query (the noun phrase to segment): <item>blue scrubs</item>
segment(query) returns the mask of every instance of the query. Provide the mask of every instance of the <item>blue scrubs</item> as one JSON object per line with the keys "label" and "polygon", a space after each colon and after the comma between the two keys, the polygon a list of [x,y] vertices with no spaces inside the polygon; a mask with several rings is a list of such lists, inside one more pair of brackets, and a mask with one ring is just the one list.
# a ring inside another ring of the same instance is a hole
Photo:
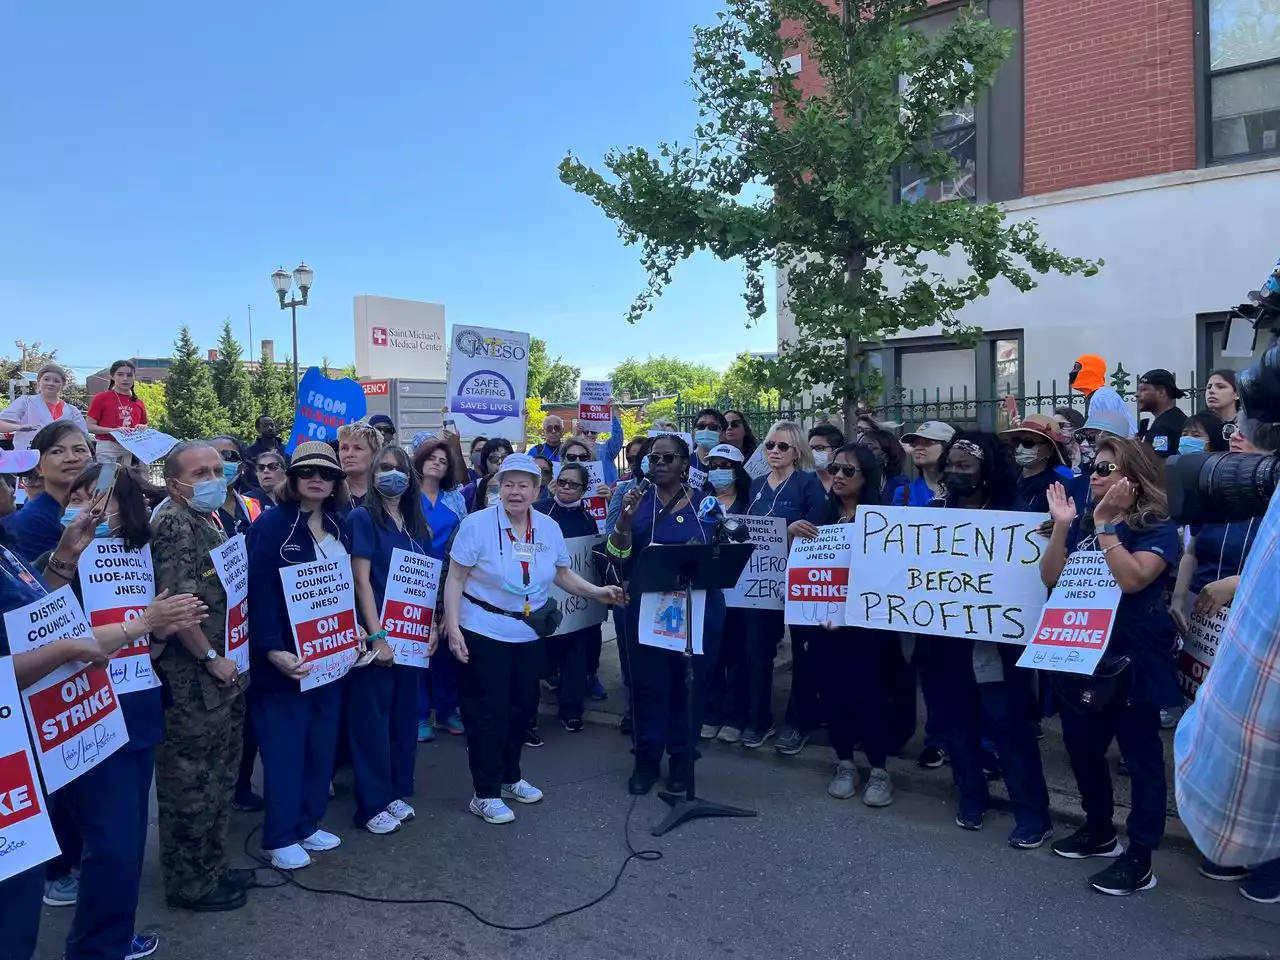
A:
{"label": "blue scrubs", "polygon": [[3,527],[5,541],[19,558],[29,563],[56,548],[63,531],[60,521],[64,507],[52,496],[46,492],[42,492],[4,520]]}
{"label": "blue scrubs", "polygon": [[[354,778],[356,806],[354,821],[360,827],[396,800],[413,795],[418,715],[418,686],[422,669],[395,663],[386,667],[373,664],[349,673],[346,684],[346,720]],[[400,549],[417,555],[428,555],[425,545],[401,530],[376,524],[365,507],[354,509],[346,520],[352,557],[370,560],[369,577],[376,607],[382,609],[393,550]],[[360,617],[364,628],[373,633],[373,626]]]}
{"label": "blue scrubs", "polygon": [[1260,524],[1257,520],[1206,524],[1194,530],[1197,567],[1189,586],[1191,594],[1197,593],[1213,581],[1241,574],[1246,557],[1253,544]]}
{"label": "blue scrubs", "polygon": [[[447,642],[441,642],[431,660],[431,667],[419,676],[419,719],[424,721],[428,720],[434,707],[437,723],[443,723],[445,719],[458,713],[459,705],[459,665],[449,649]],[[463,518],[449,503],[450,496],[441,492],[434,503],[423,493],[422,500],[425,515],[433,535],[428,552],[430,556],[444,561],[448,544]],[[463,507],[465,513],[466,503],[464,498]]]}

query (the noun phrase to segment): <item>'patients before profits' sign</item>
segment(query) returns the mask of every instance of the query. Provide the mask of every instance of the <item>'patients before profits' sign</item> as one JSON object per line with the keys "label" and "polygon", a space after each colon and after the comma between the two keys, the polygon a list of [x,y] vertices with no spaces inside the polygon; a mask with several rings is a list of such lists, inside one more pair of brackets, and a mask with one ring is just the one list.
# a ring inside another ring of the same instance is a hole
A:
{"label": "'patients before profits' sign", "polygon": [[1046,591],[1040,579],[1039,562],[1046,540],[1035,531],[1046,515],[1004,511],[886,507],[860,507],[850,528],[855,531],[849,552],[849,594],[846,623],[851,626],[1026,645],[1044,607]]}
{"label": "'patients before profits' sign", "polygon": [[311,666],[311,672],[299,682],[304,692],[340,679],[348,673],[358,658],[361,648],[356,632],[353,580],[349,555],[280,568],[289,617],[294,635],[296,653],[303,662]]}

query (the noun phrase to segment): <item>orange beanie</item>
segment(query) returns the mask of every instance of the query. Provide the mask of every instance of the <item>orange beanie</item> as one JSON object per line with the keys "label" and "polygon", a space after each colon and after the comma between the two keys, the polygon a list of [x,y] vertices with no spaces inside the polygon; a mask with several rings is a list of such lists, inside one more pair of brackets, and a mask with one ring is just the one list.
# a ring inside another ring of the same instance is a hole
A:
{"label": "orange beanie", "polygon": [[1071,388],[1088,396],[1101,387],[1105,385],[1107,369],[1105,360],[1097,355],[1086,354],[1079,356],[1075,362],[1080,368]]}

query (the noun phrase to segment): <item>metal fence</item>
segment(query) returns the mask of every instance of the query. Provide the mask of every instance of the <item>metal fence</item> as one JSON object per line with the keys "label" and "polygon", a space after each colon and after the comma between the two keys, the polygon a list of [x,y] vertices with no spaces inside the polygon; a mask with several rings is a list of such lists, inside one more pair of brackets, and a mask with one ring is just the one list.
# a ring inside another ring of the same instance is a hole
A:
{"label": "metal fence", "polygon": [[[1084,413],[1086,402],[1082,394],[1071,390],[1069,383],[1056,380],[1033,382],[1034,390],[1023,390],[1021,385],[1013,384],[993,395],[982,395],[963,389],[909,390],[898,384],[891,388],[882,404],[867,407],[866,412],[879,421],[913,427],[926,420],[941,420],[960,428],[991,430],[1007,429],[1010,424],[1009,397],[1020,416],[1037,413],[1051,415],[1056,408],[1069,407]],[[832,403],[807,404],[801,399],[767,407],[726,397],[709,404],[722,411],[734,410],[742,413],[757,437],[762,439],[772,424],[780,420],[792,420],[806,426],[828,421],[840,423],[839,409]],[[1189,414],[1204,409],[1204,388],[1193,371],[1186,380],[1178,383],[1187,394],[1177,405]],[[1125,401],[1136,404],[1136,376],[1119,364],[1109,376],[1109,383]],[[675,418],[680,430],[691,430],[700,405],[687,404],[677,397]]]}

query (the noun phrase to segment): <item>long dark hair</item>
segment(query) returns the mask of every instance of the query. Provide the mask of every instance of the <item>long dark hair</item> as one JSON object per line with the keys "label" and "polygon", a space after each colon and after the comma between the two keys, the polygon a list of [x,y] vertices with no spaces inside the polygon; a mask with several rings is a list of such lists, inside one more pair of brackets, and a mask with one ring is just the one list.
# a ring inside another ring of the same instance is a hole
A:
{"label": "long dark hair", "polygon": [[[159,493],[131,468],[118,465],[112,491],[118,508],[119,518],[119,535],[125,542],[128,549],[135,551],[140,550],[149,543],[151,533],[149,499]],[[74,479],[68,493],[68,498],[77,491],[87,490],[92,494],[101,472],[102,466],[96,463],[88,466]]]}
{"label": "long dark hair", "polygon": [[750,458],[758,446],[758,442],[754,435],[751,423],[742,411],[736,410],[725,410],[726,424],[728,415],[735,415],[742,421],[743,427],[743,440],[741,449],[745,458]]}
{"label": "long dark hair", "polygon": [[[114,392],[114,376],[117,371],[122,368],[127,367],[133,371],[136,377],[137,368],[135,363],[129,360],[117,360],[109,367],[109,381],[108,392]],[[137,401],[135,385],[131,385],[130,390],[130,395],[132,400]]]}
{"label": "long dark hair", "polygon": [[504,449],[509,456],[514,450],[511,442],[504,438],[497,437],[487,440],[484,445],[481,452],[481,464],[479,471],[482,476],[489,476],[488,469],[488,461],[493,452],[500,449]]}
{"label": "long dark hair", "polygon": [[1208,435],[1208,449],[1212,452],[1226,452],[1229,448],[1229,440],[1223,436],[1224,421],[1214,413],[1207,411],[1203,411],[1189,417],[1184,424],[1184,432],[1187,425],[1194,424],[1199,425]]}
{"label": "long dark hair", "polygon": [[944,447],[939,460],[942,471],[946,470],[947,459],[952,448],[958,443],[965,441],[974,445],[981,451],[980,464],[980,479],[992,509],[1011,509],[1017,500],[1018,484],[1021,473],[1010,446],[993,433],[981,431],[959,431]]}
{"label": "long dark hair", "polygon": [[896,476],[902,473],[905,454],[897,435],[883,428],[862,426],[859,432],[859,437],[879,450],[882,455],[876,459],[881,465],[885,478]]}
{"label": "long dark hair", "polygon": [[387,529],[393,529],[393,525],[387,514],[381,493],[377,490],[375,479],[382,463],[389,457],[395,462],[395,469],[404,473],[410,483],[398,499],[405,532],[416,541],[429,543],[432,538],[432,532],[424,514],[420,489],[415,481],[416,475],[407,453],[401,446],[393,444],[381,449],[375,454],[370,466],[368,481],[369,495],[365,497],[364,505],[375,525]]}
{"label": "long dark hair", "polygon": [[456,467],[454,455],[448,443],[440,438],[431,438],[422,442],[415,448],[410,476],[415,489],[419,489],[426,460],[438,450],[444,450],[447,464],[445,475],[439,480],[439,488],[443,491],[452,490],[456,484],[455,473]]}

